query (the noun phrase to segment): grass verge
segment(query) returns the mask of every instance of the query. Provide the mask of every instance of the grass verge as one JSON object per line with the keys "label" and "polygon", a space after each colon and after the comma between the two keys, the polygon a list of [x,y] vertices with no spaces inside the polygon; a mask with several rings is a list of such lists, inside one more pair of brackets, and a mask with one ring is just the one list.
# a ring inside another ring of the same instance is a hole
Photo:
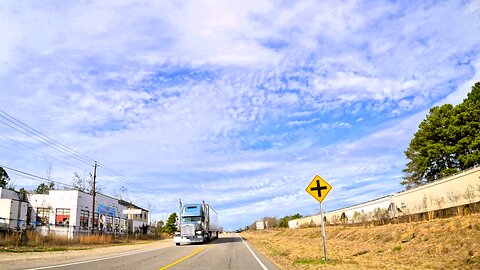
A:
{"label": "grass verge", "polygon": [[445,269],[480,269],[480,214],[467,215],[427,221],[397,224],[388,224],[381,226],[357,226],[353,227],[331,226],[326,226],[327,248],[328,262],[323,262],[323,247],[320,228],[282,229],[243,232],[242,235],[261,252],[271,259],[280,269]]}
{"label": "grass verge", "polygon": [[113,246],[118,245],[141,244],[148,243],[168,237],[171,235],[162,235],[156,238],[147,237],[143,239],[124,237],[115,237],[112,235],[102,235],[98,234],[90,235],[85,235],[73,238],[51,234],[45,236],[35,231],[28,231],[23,237],[23,242],[21,233],[11,233],[4,236],[0,236],[0,252],[12,252],[16,253],[33,252],[50,252],[55,251],[78,250],[91,249],[97,247]]}

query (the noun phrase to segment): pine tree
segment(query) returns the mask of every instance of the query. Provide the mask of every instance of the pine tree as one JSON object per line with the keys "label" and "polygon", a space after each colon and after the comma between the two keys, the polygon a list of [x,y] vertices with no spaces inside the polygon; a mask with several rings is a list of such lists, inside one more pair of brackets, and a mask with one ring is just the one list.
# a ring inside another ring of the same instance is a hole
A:
{"label": "pine tree", "polygon": [[3,167],[0,167],[0,188],[6,188],[10,180],[10,178],[8,174],[4,169]]}
{"label": "pine tree", "polygon": [[405,175],[402,183],[408,189],[427,183],[434,181],[480,164],[480,81],[473,86],[471,91],[461,104],[455,106],[448,104],[431,108],[429,113],[425,119],[421,122],[418,129],[405,152],[406,157],[409,161],[404,170]]}
{"label": "pine tree", "polygon": [[177,215],[176,213],[172,213],[167,220],[167,221],[164,227],[164,231],[171,234],[177,231],[176,222],[177,224]]}

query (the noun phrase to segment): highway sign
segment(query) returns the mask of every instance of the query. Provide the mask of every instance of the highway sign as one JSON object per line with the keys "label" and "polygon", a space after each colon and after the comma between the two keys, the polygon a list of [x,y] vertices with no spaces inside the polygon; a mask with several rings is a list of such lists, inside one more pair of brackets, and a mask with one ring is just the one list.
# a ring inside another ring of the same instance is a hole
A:
{"label": "highway sign", "polygon": [[316,175],[307,187],[306,192],[308,193],[318,201],[321,203],[333,187],[324,180],[324,179],[317,175]]}
{"label": "highway sign", "polygon": [[323,213],[322,206],[322,202],[325,198],[332,188],[333,187],[324,180],[324,179],[317,175],[312,179],[312,180],[308,186],[307,185],[306,192],[308,193],[318,201],[319,201],[320,205],[320,214],[322,230],[323,245],[324,253],[324,261],[327,261],[326,241],[326,237],[325,233]]}

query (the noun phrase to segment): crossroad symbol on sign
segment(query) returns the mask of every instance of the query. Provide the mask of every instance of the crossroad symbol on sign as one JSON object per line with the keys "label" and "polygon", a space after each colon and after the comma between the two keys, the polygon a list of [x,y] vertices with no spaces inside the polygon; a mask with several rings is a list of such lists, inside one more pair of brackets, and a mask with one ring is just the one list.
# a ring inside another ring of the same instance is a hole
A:
{"label": "crossroad symbol on sign", "polygon": [[308,186],[307,185],[306,192],[308,193],[317,200],[317,201],[322,202],[324,198],[325,198],[332,188],[333,187],[324,180],[324,179],[317,175],[312,179],[312,180]]}

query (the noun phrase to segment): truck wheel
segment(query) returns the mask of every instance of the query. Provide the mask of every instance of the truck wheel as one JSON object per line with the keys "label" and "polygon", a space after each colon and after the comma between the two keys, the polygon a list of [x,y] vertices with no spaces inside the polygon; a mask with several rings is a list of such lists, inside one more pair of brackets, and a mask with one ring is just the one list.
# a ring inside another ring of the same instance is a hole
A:
{"label": "truck wheel", "polygon": [[176,246],[180,246],[180,243],[176,243],[175,242]]}

